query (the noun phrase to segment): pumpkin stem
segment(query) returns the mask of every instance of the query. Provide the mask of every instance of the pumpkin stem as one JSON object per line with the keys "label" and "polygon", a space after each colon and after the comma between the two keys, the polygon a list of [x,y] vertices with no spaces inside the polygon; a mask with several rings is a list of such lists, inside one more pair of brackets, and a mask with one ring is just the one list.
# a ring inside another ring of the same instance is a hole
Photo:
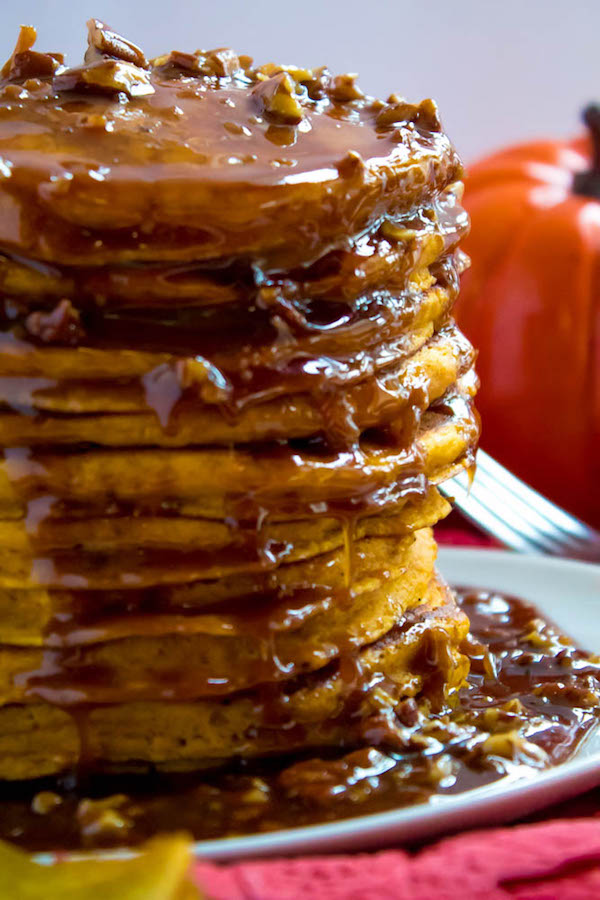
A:
{"label": "pumpkin stem", "polygon": [[578,194],[600,199],[600,104],[591,104],[583,111],[583,120],[589,131],[592,149],[592,156],[590,170],[576,173],[573,180],[573,191]]}

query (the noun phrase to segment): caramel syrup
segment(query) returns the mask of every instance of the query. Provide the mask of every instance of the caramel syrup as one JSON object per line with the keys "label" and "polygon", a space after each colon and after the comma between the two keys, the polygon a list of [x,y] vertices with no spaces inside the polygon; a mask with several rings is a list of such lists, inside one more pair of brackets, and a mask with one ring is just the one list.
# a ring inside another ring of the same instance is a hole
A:
{"label": "caramel syrup", "polygon": [[[463,589],[458,592],[459,603],[471,620],[471,633],[463,649],[471,659],[471,672],[455,709],[424,717],[413,700],[404,700],[395,710],[396,719],[405,729],[405,749],[387,747],[385,729],[371,727],[362,746],[304,752],[293,757],[237,762],[224,769],[190,774],[134,774],[68,777],[2,785],[0,836],[32,850],[69,849],[133,845],[160,831],[185,829],[198,839],[214,839],[332,821],[394,809],[477,788],[509,776],[516,777],[565,762],[597,722],[600,702],[600,661],[575,646],[525,601],[488,590]],[[275,724],[286,717],[279,698],[271,698],[264,696],[265,714]],[[360,682],[360,672],[346,672],[345,677]]]}

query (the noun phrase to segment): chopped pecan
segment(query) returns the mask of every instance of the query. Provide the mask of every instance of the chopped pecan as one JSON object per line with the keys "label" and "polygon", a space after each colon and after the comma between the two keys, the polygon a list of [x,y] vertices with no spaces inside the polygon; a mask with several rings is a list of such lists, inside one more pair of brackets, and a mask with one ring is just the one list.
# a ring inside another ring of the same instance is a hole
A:
{"label": "chopped pecan", "polygon": [[389,220],[384,220],[380,228],[381,234],[387,239],[395,241],[402,242],[413,240],[416,236],[417,232],[413,229],[407,228],[397,224]]}
{"label": "chopped pecan", "polygon": [[433,100],[427,99],[417,105],[392,95],[386,105],[381,108],[376,119],[376,126],[381,129],[404,123],[412,122],[431,131],[441,131],[441,123],[437,107]]}
{"label": "chopped pecan", "polygon": [[151,65],[155,68],[170,70],[174,69],[179,72],[183,72],[190,75],[208,75],[212,74],[206,62],[206,57],[203,52],[198,50],[193,53],[174,50],[167,54],[155,58],[151,61]]}
{"label": "chopped pecan", "polygon": [[362,157],[357,151],[349,150],[343,158],[335,164],[341,178],[352,178],[359,174],[363,175],[366,170],[366,166]]}
{"label": "chopped pecan", "polygon": [[415,121],[418,114],[418,108],[416,105],[406,101],[398,100],[398,101],[384,106],[378,114],[376,120],[376,126],[380,128],[394,125],[406,122]]}
{"label": "chopped pecan", "polygon": [[173,51],[166,56],[152,62],[164,66],[173,66],[191,74],[201,74],[203,71],[204,57],[201,57],[199,53],[188,53],[180,51]]}
{"label": "chopped pecan", "polygon": [[37,37],[36,29],[30,26],[21,26],[14,51],[0,71],[0,78],[5,81],[19,81],[34,78],[42,78],[52,76],[65,60],[61,54],[47,53],[40,53],[32,49]]}
{"label": "chopped pecan", "polygon": [[331,79],[331,75],[327,67],[323,66],[310,71],[310,77],[300,83],[305,88],[310,99],[317,101],[323,99],[326,95]]}
{"label": "chopped pecan", "polygon": [[402,701],[396,706],[395,711],[397,717],[401,724],[407,727],[413,727],[419,722],[419,711],[417,703],[414,698],[409,698]]}
{"label": "chopped pecan", "polygon": [[78,345],[84,334],[84,330],[81,325],[79,312],[74,308],[69,299],[62,299],[51,312],[35,311],[29,314],[25,321],[25,327],[30,335],[37,338],[44,343],[74,346]]}
{"label": "chopped pecan", "polygon": [[282,71],[259,82],[252,88],[252,93],[259,101],[265,114],[274,120],[286,124],[297,124],[302,120],[303,110],[296,92],[296,83],[288,72]]}
{"label": "chopped pecan", "polygon": [[54,88],[59,91],[89,90],[93,92],[111,94],[125,93],[130,98],[154,94],[154,89],[150,80],[150,74],[147,70],[119,60],[105,59],[89,65],[64,70],[55,76],[53,83]]}
{"label": "chopped pecan", "polygon": [[84,840],[91,839],[98,836],[105,837],[111,835],[123,835],[131,828],[133,823],[128,814],[128,808],[131,804],[128,796],[118,794],[97,800],[89,799],[84,799],[79,802],[76,812],[76,819]]}
{"label": "chopped pecan", "polygon": [[442,131],[442,125],[437,104],[434,100],[429,98],[422,101],[419,106],[419,114],[417,120],[417,124],[421,125],[432,131]]}
{"label": "chopped pecan", "polygon": [[220,77],[224,77],[233,75],[240,70],[240,63],[237,55],[231,48],[216,48],[205,52],[205,65],[210,69],[210,73]]}
{"label": "chopped pecan", "polygon": [[153,59],[152,64],[155,68],[170,69],[176,69],[194,75],[214,76],[219,78],[232,76],[241,71],[241,63],[236,53],[228,48],[218,48],[211,50],[197,50],[193,53],[178,51],[172,51],[168,54]]}
{"label": "chopped pecan", "polygon": [[31,808],[34,813],[38,815],[46,815],[50,813],[63,802],[61,797],[57,793],[50,791],[41,791],[34,796],[31,803]]}
{"label": "chopped pecan", "polygon": [[334,76],[331,80],[327,91],[331,99],[341,102],[347,102],[364,98],[364,94],[355,83],[358,76],[356,73]]}
{"label": "chopped pecan", "polygon": [[116,94],[123,93],[130,97],[144,96],[154,93],[148,69],[148,63],[141,49],[109,29],[100,20],[92,19],[88,21],[88,48],[85,55],[85,65],[63,70],[54,76],[53,87],[58,91],[85,90],[99,93]]}
{"label": "chopped pecan", "polygon": [[290,75],[297,84],[302,84],[313,78],[312,70],[289,65],[280,65],[271,62],[264,64],[256,69],[256,73],[270,78],[281,73],[286,73]]}
{"label": "chopped pecan", "polygon": [[300,761],[283,770],[278,777],[278,784],[289,798],[299,797],[317,806],[329,807],[334,800],[352,796],[358,799],[365,789],[371,787],[373,780],[383,776],[395,766],[393,758],[373,747],[366,747],[343,756],[337,760],[326,760],[317,758]]}
{"label": "chopped pecan", "polygon": [[529,741],[515,729],[512,730],[489,735],[481,745],[481,749],[485,755],[501,757],[533,765],[544,763],[548,758],[545,750],[540,746]]}
{"label": "chopped pecan", "polygon": [[88,47],[84,58],[86,63],[92,63],[106,58],[119,60],[141,68],[148,68],[148,63],[142,50],[136,45],[111,30],[102,22],[96,19],[91,19],[87,22],[88,30]]}
{"label": "chopped pecan", "polygon": [[174,369],[180,386],[184,390],[194,387],[206,403],[219,404],[225,403],[231,399],[231,385],[221,371],[214,365],[202,357],[197,356],[193,359],[181,359],[176,361]]}
{"label": "chopped pecan", "polygon": [[282,73],[287,73],[299,87],[304,89],[311,100],[318,100],[325,97],[331,81],[331,75],[326,67],[311,69],[301,68],[289,65],[280,65],[273,63],[267,63],[247,73],[256,80],[264,81]]}

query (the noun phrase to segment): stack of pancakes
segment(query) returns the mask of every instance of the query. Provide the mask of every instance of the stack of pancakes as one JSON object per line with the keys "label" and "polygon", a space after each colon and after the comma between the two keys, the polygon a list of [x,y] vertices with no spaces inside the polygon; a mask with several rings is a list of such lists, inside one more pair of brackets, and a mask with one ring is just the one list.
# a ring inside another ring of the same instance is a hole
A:
{"label": "stack of pancakes", "polygon": [[0,439],[0,778],[18,779],[60,773],[80,764],[96,769],[205,767],[237,758],[323,747],[380,743],[406,747],[415,722],[451,703],[469,668],[460,648],[469,624],[434,569],[436,548],[431,528],[449,509],[435,486],[471,463],[478,434],[472,349],[450,318],[464,259],[457,245],[468,224],[459,203],[461,166],[429,100],[415,106],[393,95],[386,103],[363,96],[353,77],[272,65],[260,67],[228,50],[170,54],[149,63],[137,47],[92,21],[85,65],[67,70],[59,56],[33,51],[34,30],[25,28],[3,72],[0,93]]}

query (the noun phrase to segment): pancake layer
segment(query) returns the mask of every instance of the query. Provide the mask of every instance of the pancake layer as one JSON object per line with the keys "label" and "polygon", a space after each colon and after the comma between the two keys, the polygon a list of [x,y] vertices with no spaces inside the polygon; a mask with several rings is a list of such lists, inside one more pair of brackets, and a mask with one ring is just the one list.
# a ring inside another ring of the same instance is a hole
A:
{"label": "pancake layer", "polygon": [[73,768],[82,758],[94,760],[94,766],[109,770],[140,770],[150,766],[167,769],[200,768],[226,763],[229,759],[333,745],[343,747],[372,742],[378,732],[381,740],[396,749],[410,748],[410,731],[393,712],[403,701],[413,700],[420,716],[439,709],[456,695],[468,671],[468,660],[458,649],[468,630],[468,621],[439,579],[431,583],[418,610],[377,641],[362,648],[351,660],[337,660],[308,676],[288,680],[274,689],[259,688],[219,698],[179,701],[167,700],[118,703],[79,708],[78,713],[48,703],[8,704],[0,708],[0,778],[19,779],[54,774]]}

